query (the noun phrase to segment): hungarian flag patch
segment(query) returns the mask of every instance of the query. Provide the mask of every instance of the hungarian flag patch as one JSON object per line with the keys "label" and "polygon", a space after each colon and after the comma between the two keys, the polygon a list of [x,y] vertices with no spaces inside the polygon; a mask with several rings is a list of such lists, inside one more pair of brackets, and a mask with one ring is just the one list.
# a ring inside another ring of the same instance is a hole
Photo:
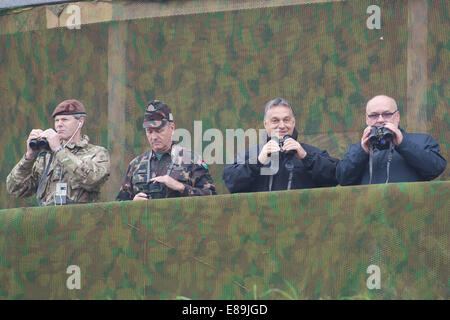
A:
{"label": "hungarian flag patch", "polygon": [[206,170],[208,168],[206,163],[203,159],[201,163],[202,167],[204,167]]}

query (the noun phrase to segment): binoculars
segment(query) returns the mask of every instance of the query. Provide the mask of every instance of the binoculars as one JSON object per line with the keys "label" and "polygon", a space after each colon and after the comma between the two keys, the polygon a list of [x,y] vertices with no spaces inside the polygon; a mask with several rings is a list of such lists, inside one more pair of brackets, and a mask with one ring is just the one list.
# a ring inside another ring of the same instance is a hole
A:
{"label": "binoculars", "polygon": [[161,199],[166,197],[167,192],[167,188],[165,184],[158,182],[153,183],[151,182],[137,182],[135,184],[139,191],[144,193],[147,195],[148,199]]}
{"label": "binoculars", "polygon": [[33,138],[35,139],[31,139],[29,143],[29,147],[34,151],[41,150],[43,149],[49,151],[51,150],[47,140],[46,138]]}
{"label": "binoculars", "polygon": [[369,142],[372,146],[377,148],[380,150],[388,149],[390,145],[390,144],[393,140],[393,135],[392,131],[388,129],[383,126],[379,127],[373,126],[372,127],[369,137]]}
{"label": "binoculars", "polygon": [[285,135],[279,142],[280,151],[281,153],[286,155],[287,156],[291,156],[295,154],[297,152],[294,150],[282,150],[284,143],[287,139],[292,138],[293,140],[293,137],[289,135]]}

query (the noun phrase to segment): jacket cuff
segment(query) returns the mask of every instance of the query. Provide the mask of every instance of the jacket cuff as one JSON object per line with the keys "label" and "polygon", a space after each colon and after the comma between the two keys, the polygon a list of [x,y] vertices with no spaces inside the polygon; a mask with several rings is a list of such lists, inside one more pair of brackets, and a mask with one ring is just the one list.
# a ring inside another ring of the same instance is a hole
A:
{"label": "jacket cuff", "polygon": [[33,165],[36,160],[36,157],[34,157],[31,159],[26,159],[26,155],[24,154],[20,162],[20,167],[24,169],[28,169],[32,168]]}
{"label": "jacket cuff", "polygon": [[302,161],[304,165],[307,169],[309,169],[313,166],[314,160],[314,155],[308,152],[307,152],[306,156],[302,159]]}
{"label": "jacket cuff", "polygon": [[410,142],[406,134],[403,134],[403,138],[401,143],[397,146],[395,146],[395,150],[396,150],[401,153],[403,151],[407,149],[410,143]]}
{"label": "jacket cuff", "polygon": [[181,193],[180,191],[182,197],[183,196],[189,196],[189,190],[191,189],[188,189],[192,187],[188,185],[184,183],[183,182],[184,188],[184,189]]}
{"label": "jacket cuff", "polygon": [[[251,170],[251,171],[256,173],[257,171],[258,175],[260,170],[264,165],[257,159],[257,163],[255,164],[249,164],[249,163],[247,164],[248,166]],[[270,167],[270,162],[268,163],[269,165]]]}

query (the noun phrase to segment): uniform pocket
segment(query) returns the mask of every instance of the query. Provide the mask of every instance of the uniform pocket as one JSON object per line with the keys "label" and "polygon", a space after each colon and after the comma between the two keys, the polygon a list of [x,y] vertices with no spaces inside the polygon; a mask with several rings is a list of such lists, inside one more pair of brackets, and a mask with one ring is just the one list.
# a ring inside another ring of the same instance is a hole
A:
{"label": "uniform pocket", "polygon": [[[132,176],[132,183],[135,184],[141,182],[147,182],[147,175],[146,171],[145,173],[134,172],[136,173]],[[152,177],[149,177],[149,181],[150,179]]]}

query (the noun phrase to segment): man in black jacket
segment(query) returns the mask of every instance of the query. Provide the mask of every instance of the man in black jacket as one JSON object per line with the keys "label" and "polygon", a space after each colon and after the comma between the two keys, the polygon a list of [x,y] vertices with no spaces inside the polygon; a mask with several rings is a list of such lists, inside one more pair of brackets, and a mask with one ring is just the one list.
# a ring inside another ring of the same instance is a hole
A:
{"label": "man in black jacket", "polygon": [[[446,166],[446,160],[441,156],[439,145],[430,135],[406,133],[403,129],[398,127],[400,116],[395,100],[387,96],[379,95],[371,99],[366,106],[366,127],[363,133],[361,141],[350,146],[348,151],[338,165],[336,171],[337,179],[341,185],[355,185],[376,183],[399,182],[428,181],[435,179],[443,172]],[[383,126],[391,131],[393,136],[392,144],[387,148],[373,147],[371,155],[371,143],[369,138],[372,131],[372,126],[379,128]]]}
{"label": "man in black jacket", "polygon": [[268,138],[268,142],[264,144],[253,146],[246,150],[244,154],[238,154],[233,163],[224,169],[223,178],[227,187],[231,193],[297,189],[333,186],[337,185],[335,174],[336,165],[339,160],[329,156],[327,152],[297,141],[298,134],[295,128],[295,117],[289,102],[281,98],[276,98],[266,104],[264,116],[264,125]]}

